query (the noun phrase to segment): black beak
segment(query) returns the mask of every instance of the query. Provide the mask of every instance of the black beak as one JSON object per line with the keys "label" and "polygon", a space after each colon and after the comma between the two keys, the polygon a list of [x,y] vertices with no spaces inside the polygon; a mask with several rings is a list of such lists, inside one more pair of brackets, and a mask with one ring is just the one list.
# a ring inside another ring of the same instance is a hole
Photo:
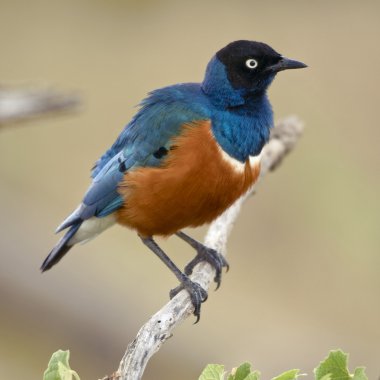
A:
{"label": "black beak", "polygon": [[305,68],[308,66],[307,65],[299,61],[289,59],[285,57],[282,57],[279,62],[273,65],[268,68],[270,71],[275,73],[281,71],[289,69],[294,69]]}

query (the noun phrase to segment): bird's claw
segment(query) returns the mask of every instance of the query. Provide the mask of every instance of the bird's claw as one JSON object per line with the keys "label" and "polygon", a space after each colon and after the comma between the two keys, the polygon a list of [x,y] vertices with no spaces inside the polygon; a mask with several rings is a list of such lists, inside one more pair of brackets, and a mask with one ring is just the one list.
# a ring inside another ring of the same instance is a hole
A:
{"label": "bird's claw", "polygon": [[195,258],[186,265],[184,272],[188,276],[192,274],[194,268],[199,262],[205,261],[209,263],[215,270],[215,275],[214,280],[217,285],[215,291],[220,287],[221,281],[222,270],[225,266],[227,272],[229,269],[229,265],[225,257],[215,250],[201,245],[197,250],[197,254]]}
{"label": "bird's claw", "polygon": [[201,304],[207,300],[208,296],[207,291],[202,288],[198,283],[192,281],[186,276],[180,284],[180,285],[170,291],[170,299],[176,296],[180,291],[185,290],[189,293],[192,304],[194,307],[194,313],[193,313],[196,318],[195,325],[199,321],[200,317]]}

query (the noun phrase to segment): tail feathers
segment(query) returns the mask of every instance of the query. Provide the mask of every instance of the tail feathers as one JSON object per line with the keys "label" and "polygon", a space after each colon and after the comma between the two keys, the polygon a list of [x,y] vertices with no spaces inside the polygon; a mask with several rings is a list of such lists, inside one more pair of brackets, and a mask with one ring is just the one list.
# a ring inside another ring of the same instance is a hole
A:
{"label": "tail feathers", "polygon": [[71,249],[73,245],[68,244],[71,239],[76,233],[80,227],[83,221],[79,221],[71,226],[71,227],[67,232],[60,240],[56,246],[51,251],[42,264],[41,269],[42,273],[48,270],[53,266],[58,263],[65,254]]}
{"label": "tail feathers", "polygon": [[80,204],[63,222],[59,225],[55,232],[58,233],[67,228],[74,225],[82,220],[81,215],[82,212],[84,208],[85,208],[83,204]]}

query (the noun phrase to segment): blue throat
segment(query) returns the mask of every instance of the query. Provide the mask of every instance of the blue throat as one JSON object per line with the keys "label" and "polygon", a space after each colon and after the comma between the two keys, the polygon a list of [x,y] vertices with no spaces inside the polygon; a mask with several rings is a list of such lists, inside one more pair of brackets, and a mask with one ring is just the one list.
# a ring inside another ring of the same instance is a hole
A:
{"label": "blue throat", "polygon": [[224,65],[215,57],[210,62],[207,68],[205,78],[202,84],[202,89],[206,94],[215,108],[212,118],[212,130],[217,141],[224,151],[231,156],[239,161],[244,162],[251,156],[259,155],[265,143],[269,140],[270,129],[273,125],[273,112],[266,91],[275,76],[271,77],[261,83],[259,87],[249,90],[244,88],[234,89],[228,80]]}

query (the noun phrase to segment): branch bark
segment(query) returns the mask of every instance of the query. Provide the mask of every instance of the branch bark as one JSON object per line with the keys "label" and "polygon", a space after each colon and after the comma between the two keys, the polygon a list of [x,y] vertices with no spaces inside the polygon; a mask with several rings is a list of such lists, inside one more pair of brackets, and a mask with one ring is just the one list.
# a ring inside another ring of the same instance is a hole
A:
{"label": "branch bark", "polygon": [[80,102],[78,96],[73,94],[65,94],[55,90],[48,88],[35,89],[31,88],[16,88],[0,87],[0,128],[7,124],[23,121],[29,119],[43,116],[54,113],[76,110]]}
{"label": "branch bark", "polygon": [[[142,326],[135,339],[129,344],[117,371],[112,375],[101,380],[140,380],[147,364],[152,355],[157,352],[163,343],[172,336],[172,331],[187,318],[193,315],[193,307],[187,292],[183,291],[165,305]],[[289,117],[279,122],[272,131],[270,140],[263,150],[260,178],[258,182],[269,172],[278,167],[284,157],[293,149],[303,130],[303,123],[295,117]],[[248,192],[212,223],[205,237],[205,245],[226,255],[227,240],[244,201],[256,191],[257,182]],[[208,290],[215,274],[213,268],[207,263],[200,263],[195,268],[191,279],[201,285],[204,289]]]}

